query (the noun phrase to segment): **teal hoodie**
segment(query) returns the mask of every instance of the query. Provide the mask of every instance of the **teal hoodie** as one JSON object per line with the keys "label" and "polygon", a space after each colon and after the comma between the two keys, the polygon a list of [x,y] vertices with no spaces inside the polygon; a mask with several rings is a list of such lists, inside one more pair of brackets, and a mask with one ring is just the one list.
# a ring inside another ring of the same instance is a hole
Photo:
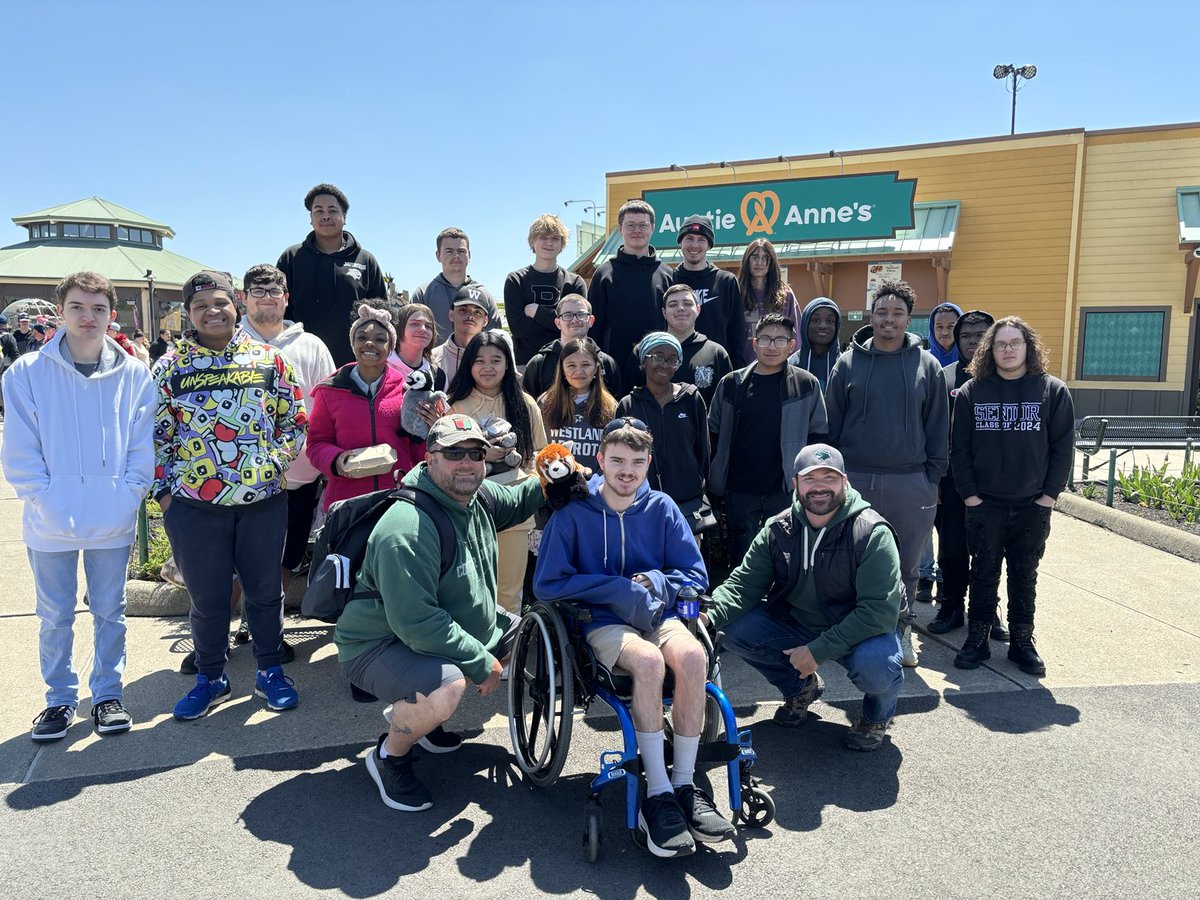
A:
{"label": "teal hoodie", "polygon": [[539,479],[528,479],[512,487],[488,482],[484,488],[494,497],[495,519],[494,525],[477,496],[464,508],[436,486],[424,461],[404,476],[403,483],[430,493],[446,508],[458,539],[454,562],[444,577],[440,571],[440,542],[435,523],[410,503],[396,502],[385,512],[370,536],[357,582],[360,591],[381,593],[381,598],[356,597],[348,603],[333,632],[340,662],[351,660],[389,639],[396,638],[418,653],[450,660],[476,685],[486,680],[493,666],[493,652],[504,632],[504,623],[497,622],[496,533],[525,521],[544,504]]}

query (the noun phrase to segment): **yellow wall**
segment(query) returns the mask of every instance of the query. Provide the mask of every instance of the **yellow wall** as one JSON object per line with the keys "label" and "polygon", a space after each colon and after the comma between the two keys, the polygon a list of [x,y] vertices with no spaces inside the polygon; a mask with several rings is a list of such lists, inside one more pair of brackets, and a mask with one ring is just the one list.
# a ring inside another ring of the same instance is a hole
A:
{"label": "yellow wall", "polygon": [[1165,382],[1124,382],[1068,381],[1071,387],[1167,390],[1184,390],[1190,316],[1183,315],[1182,304],[1186,271],[1179,242],[1176,188],[1200,183],[1200,127],[1088,136],[1085,146],[1085,164],[1075,303],[1071,321],[1072,360],[1078,352],[1078,309],[1087,306],[1170,306],[1171,314]]}

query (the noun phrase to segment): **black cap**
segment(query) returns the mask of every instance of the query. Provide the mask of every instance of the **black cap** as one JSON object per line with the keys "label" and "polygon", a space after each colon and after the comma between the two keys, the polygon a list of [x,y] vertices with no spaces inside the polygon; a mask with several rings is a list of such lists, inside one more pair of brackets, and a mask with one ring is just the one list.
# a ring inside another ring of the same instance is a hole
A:
{"label": "black cap", "polygon": [[210,290],[222,290],[227,292],[231,299],[237,297],[232,277],[229,273],[212,270],[202,270],[194,275],[185,282],[182,288],[182,296],[185,307],[187,307],[192,296],[199,291]]}
{"label": "black cap", "polygon": [[683,238],[689,234],[699,234],[706,238],[709,248],[713,247],[715,243],[715,236],[711,218],[703,215],[693,215],[686,218],[680,227],[677,234],[677,243],[681,243]]}

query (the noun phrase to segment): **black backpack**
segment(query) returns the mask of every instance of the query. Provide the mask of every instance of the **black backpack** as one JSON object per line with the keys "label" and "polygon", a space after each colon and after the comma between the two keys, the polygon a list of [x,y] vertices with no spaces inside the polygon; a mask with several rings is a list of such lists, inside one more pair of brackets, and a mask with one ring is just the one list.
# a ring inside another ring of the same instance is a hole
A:
{"label": "black backpack", "polygon": [[[448,514],[437,499],[419,488],[403,487],[378,491],[334,503],[315,538],[313,560],[300,610],[307,617],[334,624],[352,597],[381,597],[378,592],[355,592],[357,574],[363,562],[369,537],[384,513],[397,501],[411,503],[433,520],[439,536],[441,554],[440,567],[443,577],[454,564],[458,539]],[[495,519],[494,499],[489,490],[481,486],[477,495],[490,519]]]}

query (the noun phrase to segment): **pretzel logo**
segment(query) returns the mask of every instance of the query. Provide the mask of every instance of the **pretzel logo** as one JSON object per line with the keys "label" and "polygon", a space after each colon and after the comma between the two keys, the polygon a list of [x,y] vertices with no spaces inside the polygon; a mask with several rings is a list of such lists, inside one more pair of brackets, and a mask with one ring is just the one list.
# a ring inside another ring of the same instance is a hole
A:
{"label": "pretzel logo", "polygon": [[[744,195],[740,209],[741,218],[746,227],[747,236],[760,232],[773,235],[773,226],[779,217],[780,205],[778,195],[773,191],[762,192],[750,192]],[[753,205],[753,215],[749,215],[749,209]]]}

